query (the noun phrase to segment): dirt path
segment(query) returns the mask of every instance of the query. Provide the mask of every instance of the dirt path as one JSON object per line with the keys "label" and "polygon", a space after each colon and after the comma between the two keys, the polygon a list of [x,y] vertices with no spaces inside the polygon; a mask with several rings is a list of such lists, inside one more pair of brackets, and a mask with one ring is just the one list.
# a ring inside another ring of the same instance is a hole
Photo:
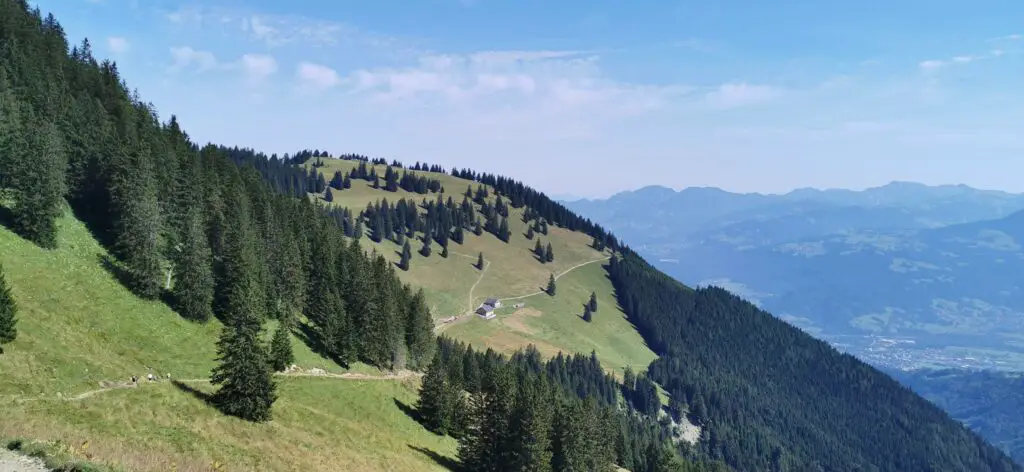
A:
{"label": "dirt path", "polygon": [[28,457],[6,449],[0,448],[0,472],[48,472],[49,470],[41,460],[37,458]]}
{"label": "dirt path", "polygon": [[[379,375],[351,372],[337,374],[315,369],[284,372],[276,372],[274,376],[287,377],[318,377],[342,380],[401,380],[421,377],[425,374],[419,372],[404,370],[391,374]],[[115,382],[111,381],[100,381],[101,388],[87,391],[71,396],[65,396],[58,393],[57,398],[66,401],[77,401],[92,397],[96,395],[115,390],[135,388],[144,388],[148,385],[167,385],[171,384],[165,379],[159,379],[155,381],[141,380],[136,385],[128,381]],[[193,379],[172,379],[182,383],[203,383],[210,382],[210,378],[195,378]],[[47,396],[18,398],[12,395],[14,400],[23,401],[36,401],[54,397]],[[3,468],[0,472],[6,472]]]}
{"label": "dirt path", "polygon": [[[607,261],[611,258],[608,256],[581,263],[571,267],[560,273],[555,275],[554,278],[557,282],[558,279],[572,271],[584,266],[597,262]],[[498,299],[502,302],[527,298],[545,293],[545,291],[541,290],[525,295]]]}
{"label": "dirt path", "polygon": [[[477,280],[470,288],[468,296],[468,310],[466,313],[449,318],[445,321],[441,321],[435,324],[434,329],[434,335],[439,334],[447,327],[468,320],[475,312],[473,304],[473,292],[482,279],[491,262],[485,260],[485,266]],[[555,275],[555,281],[572,271],[584,266],[597,262],[609,260],[610,256],[600,258],[584,262],[571,267],[560,273]],[[546,293],[542,290],[530,294],[506,298],[500,298],[499,301],[503,302],[511,300],[516,300],[530,297]],[[460,256],[473,258],[471,256],[455,253]]]}

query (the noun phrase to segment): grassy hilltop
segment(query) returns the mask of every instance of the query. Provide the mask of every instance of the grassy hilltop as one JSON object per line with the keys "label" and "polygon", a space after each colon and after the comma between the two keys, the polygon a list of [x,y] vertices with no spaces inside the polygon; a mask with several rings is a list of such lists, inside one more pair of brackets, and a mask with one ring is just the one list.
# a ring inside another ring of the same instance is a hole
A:
{"label": "grassy hilltop", "polygon": [[[436,320],[454,316],[463,316],[452,323],[439,323],[438,331],[476,346],[490,347],[500,352],[509,352],[532,343],[545,354],[596,351],[604,366],[621,373],[626,364],[640,371],[656,357],[628,321],[618,305],[604,267],[611,252],[593,249],[590,236],[551,225],[546,236],[537,232],[532,239],[526,237],[530,223],[523,220],[525,208],[510,208],[507,220],[511,235],[507,243],[486,232],[478,236],[469,231],[463,244],[449,242],[449,257],[440,256],[441,249],[435,242],[430,257],[423,257],[417,252],[423,244],[419,239],[412,241],[412,262],[408,271],[398,271],[403,281],[425,289],[429,305]],[[420,194],[399,189],[393,192],[373,187],[372,182],[352,178],[350,189],[332,190],[332,205],[348,208],[356,213],[383,199],[393,204],[401,198],[417,203],[451,198],[455,204],[461,204],[467,187],[474,191],[482,184],[443,173],[409,170],[410,174],[439,180],[443,192]],[[329,181],[336,171],[346,174],[356,168],[361,161],[313,158],[304,165],[311,169],[314,162],[324,164],[316,169]],[[378,244],[364,237],[365,248],[376,250],[393,262],[399,262],[401,248],[394,241],[384,240]],[[496,310],[497,318],[489,321],[469,314],[490,296],[502,299],[504,306]],[[599,310],[589,324],[581,319],[583,306],[592,292],[597,294]],[[554,262],[541,263],[532,252],[538,239],[545,245],[550,244],[555,255]],[[543,292],[552,273],[556,278],[557,293],[553,297]],[[479,252],[485,256],[485,271],[475,267]],[[385,174],[386,165],[371,166],[380,177]],[[493,187],[488,187],[490,203],[495,201]],[[310,196],[323,202],[323,194]],[[520,309],[512,308],[518,302],[526,305]]]}

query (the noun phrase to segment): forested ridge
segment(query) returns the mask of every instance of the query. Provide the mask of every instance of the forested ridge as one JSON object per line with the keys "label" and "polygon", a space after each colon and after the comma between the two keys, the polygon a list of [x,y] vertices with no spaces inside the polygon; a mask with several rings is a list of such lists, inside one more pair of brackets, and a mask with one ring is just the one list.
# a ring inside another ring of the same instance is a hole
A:
{"label": "forested ridge", "polygon": [[[70,49],[60,23],[20,0],[0,0],[0,187],[5,208],[2,223],[45,249],[56,246],[57,218],[68,205],[115,257],[102,262],[139,297],[163,301],[198,324],[217,317],[224,326],[218,346],[214,404],[226,413],[254,421],[269,420],[278,394],[270,371],[288,364],[287,336],[275,335],[272,349],[259,336],[267,319],[279,319],[279,330],[296,330],[312,348],[344,365],[357,361],[387,369],[427,369],[427,377],[465,402],[465,419],[442,418],[463,441],[459,459],[478,470],[506,470],[516,450],[537,459],[520,470],[576,470],[607,466],[612,459],[642,470],[698,470],[712,467],[672,459],[665,428],[650,420],[660,408],[652,379],[672,393],[671,411],[691,415],[706,428],[696,458],[720,459],[738,470],[1018,470],[1001,453],[889,378],[719,289],[692,291],[654,270],[607,231],[517,180],[466,169],[452,169],[450,174],[479,183],[458,202],[428,198],[442,189],[419,164],[408,170],[393,161],[382,176],[360,167],[348,175],[325,177],[297,164],[324,156],[316,151],[278,159],[246,148],[194,144],[172,116],[162,124],[153,107],[128,89],[113,62],[95,60],[87,40]],[[417,238],[458,243],[463,231],[506,233],[507,206],[527,209],[526,216],[543,235],[551,224],[590,235],[596,248],[616,251],[608,268],[622,306],[660,358],[618,393],[596,363],[579,357],[542,362],[533,350],[507,358],[436,340],[421,291],[402,283],[386,259],[359,246],[364,226],[374,239]],[[424,202],[380,203],[357,213],[314,202],[307,195],[341,191],[352,178],[371,179],[385,192],[400,188],[424,195]],[[525,441],[540,432],[551,434],[550,441]],[[385,161],[349,155],[348,159],[386,165]],[[494,190],[496,204],[488,203],[485,184]]]}

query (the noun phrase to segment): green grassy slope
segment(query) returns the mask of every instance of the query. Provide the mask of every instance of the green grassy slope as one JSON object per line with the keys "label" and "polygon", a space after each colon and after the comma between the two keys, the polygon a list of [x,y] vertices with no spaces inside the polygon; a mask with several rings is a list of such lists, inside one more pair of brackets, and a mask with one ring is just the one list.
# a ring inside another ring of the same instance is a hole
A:
{"label": "green grassy slope", "polygon": [[[448,259],[440,257],[440,247],[435,243],[431,257],[424,258],[417,252],[422,244],[418,240],[411,243],[414,252],[410,271],[398,271],[402,281],[424,288],[435,319],[464,315],[473,310],[488,297],[505,298],[508,308],[498,309],[498,319],[487,321],[471,315],[450,325],[441,325],[438,330],[458,339],[508,353],[533,342],[545,354],[596,351],[603,365],[621,372],[627,364],[637,370],[643,370],[655,356],[618,308],[611,285],[601,264],[610,254],[592,249],[590,236],[549,225],[549,235],[536,234],[532,240],[525,237],[529,225],[522,220],[523,209],[510,208],[508,222],[512,236],[508,244],[485,232],[479,237],[467,231],[464,244],[450,243]],[[371,203],[384,198],[393,203],[402,198],[420,203],[423,199],[436,200],[439,194],[420,195],[399,189],[396,193],[372,188],[371,182],[353,179],[351,189],[333,190],[333,205],[348,207],[357,213]],[[442,199],[461,203],[467,185],[475,189],[480,184],[444,173],[408,171],[439,180],[443,188]],[[358,161],[323,159],[319,170],[328,182],[336,170],[345,173],[359,165]],[[376,250],[397,263],[401,247],[390,241],[376,243],[364,237],[364,248]],[[579,316],[592,291],[597,293],[600,311],[591,323],[584,322]],[[538,237],[545,244],[551,244],[555,257],[553,262],[541,264],[532,253]],[[540,292],[552,274],[559,276],[555,298]],[[474,267],[479,252],[484,254],[488,267],[482,272]],[[526,303],[525,309],[512,313],[513,303]],[[377,165],[376,170],[382,177],[387,166]]]}
{"label": "green grassy slope", "polygon": [[[336,470],[338,457],[346,457],[345,470],[444,470],[426,453],[416,449],[454,457],[455,441],[430,434],[404,413],[397,403],[414,404],[418,380],[344,380],[325,378],[280,377],[280,399],[274,409],[275,421],[256,427],[218,413],[195,394],[174,387],[170,382],[144,383],[138,388],[106,390],[78,400],[68,399],[99,388],[101,382],[126,380],[133,374],[144,376],[147,368],[181,379],[206,379],[214,363],[214,344],[220,327],[216,321],[203,326],[187,322],[160,302],[147,302],[134,297],[103,268],[104,251],[81,223],[68,216],[60,220],[60,249],[46,252],[0,227],[0,258],[20,307],[18,339],[7,346],[0,365],[0,437],[22,437],[78,445],[88,440],[89,448],[73,452],[79,455],[91,454],[97,462],[122,464],[133,470],[180,470],[209,470],[216,460],[224,464],[226,470]],[[311,352],[302,342],[293,338],[297,364],[305,368],[319,367],[338,372],[343,369]],[[189,383],[201,392],[210,392],[209,383]],[[372,370],[365,366],[355,366],[362,371]]]}

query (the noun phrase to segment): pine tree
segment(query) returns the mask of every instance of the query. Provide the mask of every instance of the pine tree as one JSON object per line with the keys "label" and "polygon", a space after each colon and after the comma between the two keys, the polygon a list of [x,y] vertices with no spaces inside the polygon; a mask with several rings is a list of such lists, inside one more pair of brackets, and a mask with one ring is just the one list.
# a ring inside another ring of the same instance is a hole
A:
{"label": "pine tree", "polygon": [[584,321],[589,322],[592,320],[592,313],[589,305],[586,305],[584,309],[583,315],[582,317]]}
{"label": "pine tree", "polygon": [[596,312],[598,307],[597,303],[596,292],[592,292],[588,305],[589,308],[591,312]]}
{"label": "pine tree", "polygon": [[447,245],[443,245],[442,248],[440,255],[443,258],[447,258],[448,256],[448,249]]}
{"label": "pine tree", "polygon": [[[157,298],[161,289],[161,275],[159,246],[161,225],[157,191],[152,159],[149,147],[142,136],[129,135],[129,139],[114,155],[112,164],[111,195],[115,216],[116,253],[126,266],[130,288],[144,298]],[[132,109],[129,113],[147,113]]]}
{"label": "pine tree", "polygon": [[545,259],[545,262],[553,262],[554,260],[554,256],[553,249],[550,243],[548,241],[544,255]]}
{"label": "pine tree", "polygon": [[446,383],[446,376],[441,354],[437,352],[427,369],[422,381],[419,393],[419,397],[416,408],[421,420],[426,428],[438,434],[447,434],[451,428],[453,415],[451,398]]}
{"label": "pine tree", "polygon": [[16,339],[17,335],[16,325],[17,321],[16,315],[18,310],[17,304],[6,281],[6,277],[2,265],[0,265],[0,354],[4,353],[2,344],[8,343]]}
{"label": "pine tree", "polygon": [[554,296],[556,291],[556,287],[555,280],[553,274],[549,275],[549,280],[547,286],[546,291],[550,296]]}
{"label": "pine tree", "polygon": [[214,283],[211,262],[211,253],[203,227],[202,216],[198,209],[192,209],[187,213],[181,250],[176,257],[175,271],[177,275],[172,291],[177,308],[180,314],[187,319],[202,322],[208,321],[212,315],[212,307],[214,295]]}
{"label": "pine tree", "polygon": [[410,300],[407,310],[406,329],[406,342],[411,365],[415,368],[422,368],[434,355],[436,348],[436,340],[433,334],[433,323],[431,314],[427,306],[424,292],[421,287]]}
{"label": "pine tree", "polygon": [[502,467],[513,462],[514,447],[510,427],[511,418],[517,393],[515,379],[508,365],[499,364],[494,366],[486,377],[482,391],[470,397],[468,427],[464,436],[459,440],[458,455],[467,470],[482,471],[497,471],[506,470]]}
{"label": "pine tree", "polygon": [[325,192],[324,200],[329,203],[334,201],[334,198],[333,193],[330,187],[328,187]]}
{"label": "pine tree", "polygon": [[539,258],[541,262],[546,262],[546,257],[544,251],[544,247],[539,239],[536,242],[534,250],[534,254]]}
{"label": "pine tree", "polygon": [[429,235],[425,235],[422,248],[421,247],[420,254],[424,257],[429,257],[431,254],[431,238]]}
{"label": "pine tree", "polygon": [[510,230],[506,218],[502,217],[500,223],[498,231],[498,235],[499,239],[505,242],[509,242],[510,238]]}
{"label": "pine tree", "polygon": [[476,266],[481,271],[484,267],[485,262],[481,251],[480,253],[479,251]]}
{"label": "pine tree", "polygon": [[291,315],[283,315],[281,320],[274,333],[271,343],[271,351],[270,353],[272,366],[275,371],[284,371],[293,363],[294,357],[290,337],[290,330],[293,322]]}
{"label": "pine tree", "polygon": [[526,237],[528,239],[533,239],[535,235],[535,233],[532,226],[529,226],[527,230]]}
{"label": "pine tree", "polygon": [[214,402],[224,413],[255,422],[268,421],[271,417],[271,408],[277,397],[269,360],[260,340],[261,318],[260,310],[265,307],[256,275],[257,257],[253,233],[247,213],[246,199],[236,193],[235,202],[228,206],[231,215],[226,244],[226,303],[225,324],[217,344],[218,364],[213,371],[211,383],[219,387],[213,398]]}
{"label": "pine tree", "polygon": [[411,248],[409,242],[405,241],[403,245],[399,266],[403,270],[407,271],[410,269],[411,257]]}
{"label": "pine tree", "polygon": [[512,440],[512,462],[510,470],[536,472],[547,472],[552,470],[551,465],[552,458],[550,433],[553,417],[552,396],[545,377],[538,377],[537,380],[529,380],[519,387],[511,420],[510,433]]}
{"label": "pine tree", "polygon": [[54,123],[35,124],[25,139],[19,139],[12,142],[16,145],[20,143],[26,146],[14,148],[11,184],[17,198],[13,211],[13,220],[15,230],[29,240],[44,248],[52,249],[57,247],[57,231],[56,222],[62,211],[65,183],[66,155],[60,131]]}

